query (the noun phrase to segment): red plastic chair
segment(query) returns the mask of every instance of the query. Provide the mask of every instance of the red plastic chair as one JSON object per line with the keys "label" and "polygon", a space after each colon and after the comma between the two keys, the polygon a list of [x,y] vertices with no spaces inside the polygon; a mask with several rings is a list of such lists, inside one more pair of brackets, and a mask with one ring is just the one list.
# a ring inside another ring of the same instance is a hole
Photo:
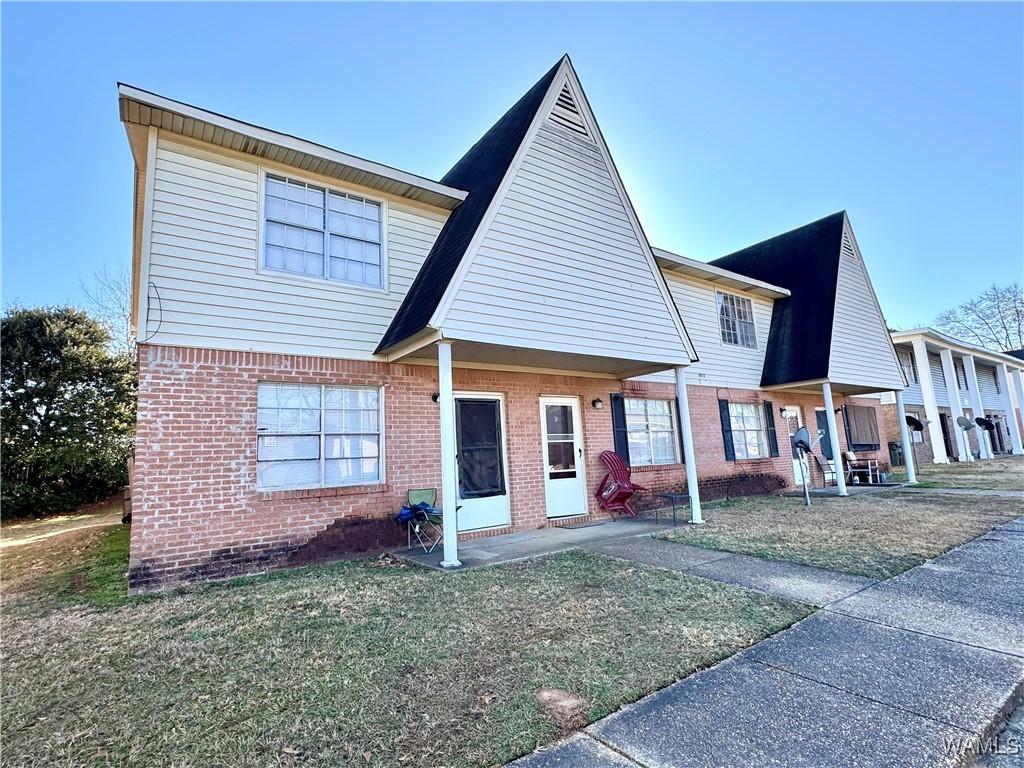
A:
{"label": "red plastic chair", "polygon": [[634,494],[648,490],[644,487],[631,482],[631,470],[618,454],[613,451],[605,451],[599,456],[608,470],[595,492],[595,497],[601,508],[614,517],[617,512],[623,512],[635,518],[638,514],[629,502]]}

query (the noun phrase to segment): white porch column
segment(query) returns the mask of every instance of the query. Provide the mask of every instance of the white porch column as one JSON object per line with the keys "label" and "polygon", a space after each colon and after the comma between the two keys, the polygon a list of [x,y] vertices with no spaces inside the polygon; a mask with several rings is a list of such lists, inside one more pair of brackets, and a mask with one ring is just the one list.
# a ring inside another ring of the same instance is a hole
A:
{"label": "white porch column", "polygon": [[1006,364],[1000,364],[996,367],[1000,389],[1006,396],[1008,405],[1007,426],[1010,436],[1011,444],[1014,455],[1024,453],[1024,444],[1022,440],[1021,429],[1016,416],[1015,401],[1019,403]]}
{"label": "white porch column", "polygon": [[[1024,371],[1017,369],[1011,375],[1013,382],[1014,391],[1016,396],[1017,406],[1019,410],[1019,418],[1018,425],[1024,431]],[[1018,418],[1015,414],[1014,419]]]}
{"label": "white porch column", "polygon": [[841,449],[830,382],[826,382],[822,385],[825,409],[829,433],[838,492],[839,496],[848,496]]}
{"label": "white porch column", "polygon": [[690,496],[691,523],[698,524],[703,522],[701,512],[696,461],[696,454],[693,443],[691,423],[685,374],[685,367],[675,367],[675,373],[678,403],[687,481],[687,489]]}
{"label": "white porch column", "polygon": [[443,546],[442,567],[451,568],[462,566],[458,556],[458,547],[457,504],[458,500],[456,454],[455,416],[452,376],[451,343],[443,341],[437,343],[439,371],[439,397],[438,401],[440,414],[442,508],[443,524]]}
{"label": "white porch column", "polygon": [[[963,410],[960,400],[958,379],[956,373],[952,350],[945,348],[940,350],[940,358],[948,395],[953,424],[956,425],[958,418],[963,416]],[[966,432],[960,426],[955,426],[954,430],[957,454],[960,461],[973,461]]]}
{"label": "white porch column", "polygon": [[934,463],[948,463],[948,459],[941,429],[941,424],[926,346],[924,341],[920,339],[915,339],[912,344],[925,413],[927,422],[926,426],[932,450]]}
{"label": "white porch column", "polygon": [[906,414],[903,399],[903,392],[898,389],[895,393],[896,410],[900,428],[901,443],[905,459],[905,463],[907,470],[908,481],[911,485],[917,483],[914,450],[909,428],[906,421]]}
{"label": "white porch column", "polygon": [[[969,393],[972,405],[973,414],[975,418],[984,417],[985,413],[978,382],[975,363],[973,355],[964,355],[963,358]],[[993,459],[993,454],[988,431],[977,426],[979,450],[982,459]]]}

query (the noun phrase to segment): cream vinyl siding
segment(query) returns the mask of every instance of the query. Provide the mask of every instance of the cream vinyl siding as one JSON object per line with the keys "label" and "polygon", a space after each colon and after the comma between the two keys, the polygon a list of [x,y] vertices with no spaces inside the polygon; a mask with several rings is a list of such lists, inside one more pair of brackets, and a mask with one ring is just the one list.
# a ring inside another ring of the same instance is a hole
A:
{"label": "cream vinyl siding", "polygon": [[976,370],[982,403],[986,411],[994,410],[1009,411],[1009,401],[1006,393],[998,391],[995,368],[979,364],[976,359]]}
{"label": "cream vinyl siding", "polygon": [[[673,299],[682,317],[700,360],[687,368],[687,378],[690,383],[709,386],[754,389],[760,388],[766,343],[771,322],[773,300],[736,290],[724,292],[750,299],[752,304],[757,344],[752,348],[724,343],[721,339],[716,293],[717,287],[712,283],[674,272],[664,272]],[[674,372],[668,371],[637,378],[640,380],[674,382]]]}
{"label": "cream vinyl siding", "polygon": [[[936,405],[943,406],[950,406],[949,392],[956,392],[956,382],[949,383],[945,382],[940,356],[936,353],[928,352],[928,358],[932,381],[935,393]],[[922,397],[918,388],[918,398]]]}
{"label": "cream vinyl siding", "polygon": [[[386,291],[314,278],[258,271],[260,176],[257,165],[160,138],[156,154],[149,279],[157,288],[150,290],[148,318],[140,337],[156,344],[287,353],[372,360],[374,350],[444,223],[447,213],[388,199],[385,205]],[[288,171],[274,166],[273,173],[288,176]],[[296,171],[294,179],[309,178]]]}
{"label": "cream vinyl siding", "polygon": [[627,358],[685,362],[689,359],[669,307],[657,282],[660,278],[632,226],[599,146],[581,134],[546,120],[524,154],[513,179],[476,252],[465,257],[472,260],[441,324],[446,337],[547,350]]}
{"label": "cream vinyl siding", "polygon": [[904,386],[899,364],[895,356],[888,331],[860,253],[847,224],[844,230],[841,248],[830,353],[829,379],[834,382],[877,387],[881,389],[899,389]]}

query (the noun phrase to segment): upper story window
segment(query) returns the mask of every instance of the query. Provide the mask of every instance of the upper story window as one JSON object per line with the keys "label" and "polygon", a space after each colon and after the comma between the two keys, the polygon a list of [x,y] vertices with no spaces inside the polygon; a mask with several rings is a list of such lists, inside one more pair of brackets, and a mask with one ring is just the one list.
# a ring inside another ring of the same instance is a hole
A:
{"label": "upper story window", "polygon": [[955,360],[954,365],[957,381],[958,389],[962,391],[969,391],[965,369],[962,360]]}
{"label": "upper story window", "polygon": [[752,301],[747,298],[721,292],[717,292],[717,302],[721,334],[721,338],[724,343],[752,348],[757,348],[756,335],[753,316]]}
{"label": "upper story window", "polygon": [[350,387],[262,382],[258,385],[257,418],[257,486],[266,490],[338,486],[378,483],[381,479],[381,396],[379,387]]}
{"label": "upper story window", "polygon": [[916,368],[914,364],[913,356],[911,352],[906,350],[898,350],[898,358],[904,374],[909,384],[914,384],[918,382]]}
{"label": "upper story window", "polygon": [[629,459],[632,466],[646,466],[679,463],[679,446],[674,402],[667,400],[625,398],[624,403]]}
{"label": "upper story window", "polygon": [[265,237],[263,264],[265,269],[341,281],[373,287],[383,287],[382,234],[382,204],[355,195],[337,192],[303,182],[267,174],[264,201]]}

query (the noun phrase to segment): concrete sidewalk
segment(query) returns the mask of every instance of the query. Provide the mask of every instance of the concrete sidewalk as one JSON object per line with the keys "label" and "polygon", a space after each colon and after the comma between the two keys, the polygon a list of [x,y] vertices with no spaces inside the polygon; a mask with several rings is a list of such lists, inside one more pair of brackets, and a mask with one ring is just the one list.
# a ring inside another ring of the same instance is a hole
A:
{"label": "concrete sidewalk", "polygon": [[600,721],[570,739],[516,761],[516,768],[576,767],[611,768],[706,766],[805,766],[809,767],[954,766],[971,761],[973,743],[990,736],[1024,689],[1024,517],[890,580],[872,585],[830,603],[823,611],[706,671],[697,673]]}

